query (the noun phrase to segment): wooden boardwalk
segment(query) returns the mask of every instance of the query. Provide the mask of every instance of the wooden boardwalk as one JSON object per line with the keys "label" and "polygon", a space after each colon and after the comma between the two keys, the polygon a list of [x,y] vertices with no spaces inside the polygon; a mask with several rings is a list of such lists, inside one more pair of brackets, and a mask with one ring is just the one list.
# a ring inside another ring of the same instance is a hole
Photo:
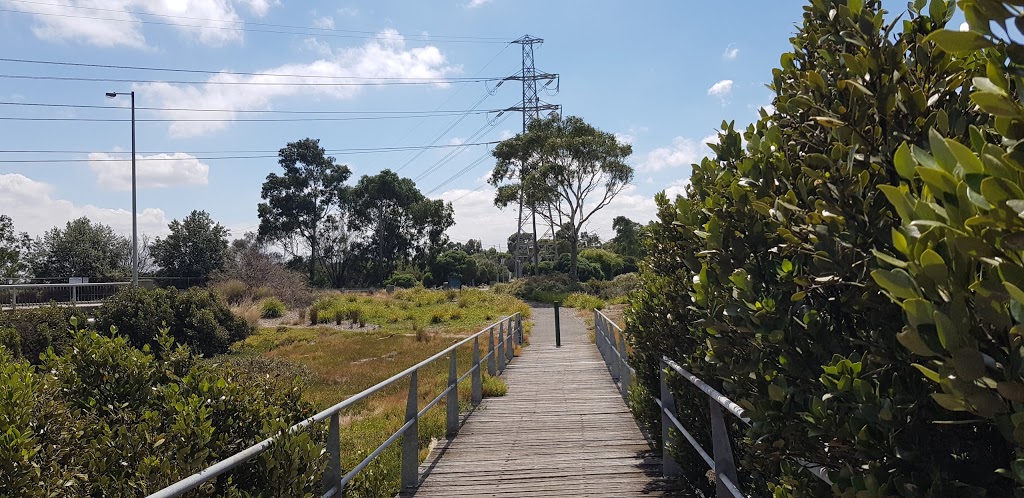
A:
{"label": "wooden boardwalk", "polygon": [[573,316],[573,310],[561,310],[562,348],[555,348],[553,308],[534,308],[531,344],[507,368],[503,376],[509,387],[507,396],[486,399],[466,420],[456,438],[442,442],[420,468],[421,484],[414,496],[419,497],[504,496],[665,496],[659,459],[644,438],[621,397],[583,323]]}

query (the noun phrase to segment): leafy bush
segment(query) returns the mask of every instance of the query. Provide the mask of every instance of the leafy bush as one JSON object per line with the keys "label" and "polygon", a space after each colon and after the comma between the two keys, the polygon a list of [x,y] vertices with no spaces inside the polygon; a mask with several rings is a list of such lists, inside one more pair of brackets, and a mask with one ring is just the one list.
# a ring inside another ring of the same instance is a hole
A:
{"label": "leafy bush", "polygon": [[626,264],[624,259],[618,254],[603,249],[590,248],[580,251],[579,257],[585,259],[590,263],[599,267],[603,273],[599,280],[609,280],[621,273]]}
{"label": "leafy bush", "polygon": [[[173,339],[165,333],[158,338],[155,354],[132,347],[125,336],[106,337],[91,331],[73,331],[70,335],[74,353],[48,354],[40,368],[13,358],[8,350],[0,346],[0,411],[5,437],[0,438],[0,495],[26,497],[63,496],[133,496],[149,494],[313,415],[313,407],[302,399],[302,388],[291,379],[268,378],[231,366],[208,365],[192,355],[186,347],[173,348]],[[314,430],[286,436],[268,452],[277,459],[276,465],[263,456],[226,475],[227,479],[213,480],[206,492],[220,497],[252,493],[261,496],[299,496],[320,491],[323,430]]]}
{"label": "leafy bush", "polygon": [[583,290],[589,294],[595,295],[605,300],[620,300],[639,287],[640,281],[637,273],[626,273],[617,276],[613,279],[609,281],[592,280],[582,284]]}
{"label": "leafy bush", "polygon": [[532,276],[515,280],[506,285],[496,287],[496,291],[511,294],[523,300],[549,303],[557,300],[562,301],[569,294],[580,289],[580,285],[572,283],[566,274],[555,273],[550,275]]}
{"label": "leafy bush", "polygon": [[[1008,200],[1020,198],[1020,162],[1014,151],[997,150],[1002,138],[990,128],[994,121],[970,101],[971,80],[986,73],[986,60],[1003,61],[1004,57],[951,57],[925,38],[952,18],[953,4],[934,0],[924,15],[924,1],[913,2],[901,24],[887,25],[878,1],[816,0],[806,7],[802,27],[772,77],[775,110],[741,133],[725,122],[713,157],[695,165],[686,197],[657,196],[659,220],[650,226],[639,289],[626,316],[639,383],[631,399],[640,419],[659,423],[650,394],[657,391],[661,355],[673,357],[745,408],[754,425],[732,428],[743,489],[755,496],[1014,496],[1013,480],[1015,447],[1001,434],[1014,434],[1013,415],[992,392],[1010,393],[1020,380],[1018,369],[999,374],[985,366],[979,347],[999,363],[1019,365],[1019,349],[1008,350],[1013,310],[1000,272],[1020,263],[1020,253],[992,249],[1019,228]],[[697,439],[706,441],[706,398],[678,395],[680,419],[689,421]],[[831,489],[793,463],[795,458],[826,464],[834,484]],[[703,463],[692,451],[678,450],[688,481],[702,483]],[[891,304],[883,289],[907,308],[917,335],[903,327],[904,308]],[[996,129],[1018,134],[1020,121],[994,119]],[[942,408],[995,415],[996,424]],[[984,182],[1006,193],[989,198],[975,187]],[[1004,70],[999,65],[987,71],[991,78]],[[966,152],[952,143],[971,144]]]}
{"label": "leafy bush", "polygon": [[255,328],[243,319],[234,315],[230,309],[209,290],[197,287],[182,291],[175,289],[162,289],[126,288],[108,299],[96,312],[96,324],[100,331],[114,326],[137,347],[154,344],[160,328],[168,327],[172,330],[176,341],[190,346],[198,353],[208,356],[226,352],[232,343],[243,339],[253,332]]}
{"label": "leafy bush", "polygon": [[583,310],[603,309],[607,305],[604,301],[598,297],[583,293],[572,293],[567,296],[562,303],[562,305],[568,308],[585,309]]}
{"label": "leafy bush", "polygon": [[264,299],[261,303],[261,318],[278,318],[284,315],[286,311],[286,307],[284,303],[278,299],[273,297]]}
{"label": "leafy bush", "polygon": [[417,286],[419,283],[415,277],[415,276],[408,273],[394,273],[385,283],[385,285],[393,285],[399,288],[411,288]]}
{"label": "leafy bush", "polygon": [[[67,325],[74,316],[84,323],[88,315],[83,310],[52,304],[38,308],[28,309],[9,310],[0,312],[0,328],[14,329],[19,336],[17,341],[20,345],[20,356],[33,363],[39,363],[41,354],[45,352],[51,346],[59,353],[65,352],[70,343],[71,338],[67,331]],[[12,345],[14,339],[10,339]]]}
{"label": "leafy bush", "polygon": [[239,305],[244,301],[252,297],[249,287],[243,281],[231,279],[233,280],[225,280],[210,284],[210,289],[230,305]]}

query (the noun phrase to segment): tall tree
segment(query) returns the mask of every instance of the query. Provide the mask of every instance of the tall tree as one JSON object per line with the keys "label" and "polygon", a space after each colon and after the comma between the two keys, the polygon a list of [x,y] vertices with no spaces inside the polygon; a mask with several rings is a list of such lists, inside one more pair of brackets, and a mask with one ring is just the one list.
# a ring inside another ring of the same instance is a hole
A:
{"label": "tall tree", "polygon": [[205,282],[215,272],[224,268],[227,258],[229,230],[213,220],[207,212],[194,210],[181,221],[173,220],[168,226],[170,233],[165,239],[157,237],[152,244],[150,252],[154,260],[160,268],[157,275],[166,276],[196,278]]}
{"label": "tall tree", "polygon": [[489,181],[498,187],[495,200],[496,205],[503,207],[523,199],[527,205],[550,207],[536,210],[550,224],[569,224],[570,277],[577,280],[577,262],[582,228],[594,214],[608,205],[633,178],[633,169],[625,162],[632,150],[630,145],[619,143],[613,134],[598,130],[578,117],[571,116],[566,118],[554,114],[546,118],[533,121],[525,132],[498,144],[493,154],[498,160]]}
{"label": "tall tree", "polygon": [[130,244],[129,239],[115,233],[111,227],[98,223],[93,223],[86,216],[68,222],[64,228],[54,227],[36,241],[33,257],[33,272],[37,278],[47,278],[87,277],[98,280],[126,279],[130,273]]}
{"label": "tall tree", "polygon": [[454,224],[453,211],[450,203],[426,198],[411,179],[401,177],[386,168],[377,175],[364,175],[350,193],[351,208],[349,212],[348,225],[357,250],[363,256],[365,264],[368,283],[379,284],[391,275],[399,262],[405,261],[436,246],[442,246],[446,241],[445,230]]}
{"label": "tall tree", "polygon": [[642,257],[641,231],[644,225],[635,222],[624,216],[616,216],[613,220],[612,225],[615,235],[609,244],[610,248],[622,256],[635,257]]}
{"label": "tall tree", "polygon": [[31,239],[27,233],[15,231],[13,221],[8,215],[0,214],[0,278],[13,279],[26,276],[30,267],[28,259],[31,248]]}
{"label": "tall tree", "polygon": [[308,269],[310,281],[314,281],[322,236],[326,227],[342,218],[345,195],[345,182],[351,173],[347,166],[337,164],[334,157],[327,156],[325,151],[319,144],[319,140],[309,138],[290,143],[279,151],[279,164],[285,172],[281,175],[270,173],[262,186],[262,198],[266,201],[258,205],[258,213],[260,220],[259,237],[265,240],[277,241],[298,238],[306,244],[309,252]]}

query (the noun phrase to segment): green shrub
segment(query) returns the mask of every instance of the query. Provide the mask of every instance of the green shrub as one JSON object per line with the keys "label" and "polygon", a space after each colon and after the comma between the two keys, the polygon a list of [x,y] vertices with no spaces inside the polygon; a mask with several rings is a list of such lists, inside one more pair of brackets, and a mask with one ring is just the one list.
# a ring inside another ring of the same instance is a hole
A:
{"label": "green shrub", "polygon": [[0,327],[0,346],[4,347],[14,358],[18,358],[22,357],[21,342],[21,337],[16,328],[10,327]]}
{"label": "green shrub", "polygon": [[[621,273],[626,264],[624,259],[618,254],[602,249],[588,248],[580,251],[579,257],[594,265],[598,266],[603,274],[600,280],[610,280]],[[581,281],[586,280],[581,277]]]}
{"label": "green shrub", "polygon": [[414,275],[407,273],[394,273],[385,283],[385,285],[393,285],[399,288],[412,288],[417,286],[419,282],[417,280]]}
{"label": "green shrub", "polygon": [[599,310],[604,309],[606,303],[598,297],[583,293],[573,293],[568,295],[562,303],[562,305],[568,308],[573,308],[589,310],[597,309]]}
{"label": "green shrub", "polygon": [[241,318],[234,315],[224,302],[220,300],[208,289],[195,287],[184,291],[173,289],[162,289],[126,288],[108,299],[96,312],[96,325],[99,330],[107,330],[114,326],[137,347],[155,344],[155,339],[160,329],[166,327],[173,331],[175,342],[188,345],[201,355],[210,356],[226,352],[231,344],[245,338],[254,331],[254,327]]}
{"label": "green shrub", "polygon": [[[155,354],[132,347],[125,336],[106,337],[91,331],[70,332],[73,353],[48,354],[40,368],[12,357],[5,347],[0,347],[0,419],[4,424],[4,437],[0,439],[0,463],[4,471],[0,480],[0,496],[36,497],[55,496],[143,496],[181,479],[314,414],[313,406],[302,400],[302,388],[291,379],[271,378],[230,365],[215,365],[200,361],[184,347],[173,348],[173,339],[165,333],[156,340]],[[276,465],[262,457],[228,474],[230,479],[212,480],[206,491],[215,496],[301,496],[319,492],[324,463],[321,451],[324,431],[319,428],[284,437],[269,451],[277,460]]]}
{"label": "green shrub", "polygon": [[209,284],[210,289],[230,305],[240,305],[242,302],[251,297],[248,286],[243,282],[239,280],[226,280]]}
{"label": "green shrub", "polygon": [[[661,357],[666,354],[743,406],[754,424],[733,429],[742,488],[752,496],[1018,496],[1024,491],[1006,476],[1024,467],[1007,438],[1017,432],[1010,409],[993,392],[1012,393],[1019,381],[1020,347],[1014,333],[1013,310],[1000,271],[1020,264],[1020,253],[992,249],[1020,230],[1009,200],[1021,198],[1019,153],[996,146],[1005,141],[990,129],[993,121],[970,100],[971,79],[986,74],[986,59],[1002,64],[1004,55],[948,55],[924,39],[952,18],[952,3],[932,1],[927,16],[919,11],[925,2],[912,2],[902,22],[889,27],[877,1],[816,0],[805,8],[802,26],[772,77],[775,110],[741,133],[725,122],[713,157],[695,165],[686,197],[657,196],[658,220],[649,227],[641,280],[626,317],[639,384],[631,399],[640,419],[656,425],[659,419],[649,394],[657,392]],[[681,382],[678,411],[699,441],[707,441],[707,399]],[[681,448],[678,454],[688,482],[701,483],[706,467],[695,453]],[[828,487],[793,463],[796,458],[828,465],[834,486]],[[904,309],[890,302],[883,289],[915,313],[917,336],[903,326]],[[1021,119],[996,120],[995,126],[1019,136]],[[989,183],[998,206],[983,193],[986,173],[1006,179]],[[985,366],[980,349],[1005,367],[1003,372]],[[972,146],[965,152],[944,139]],[[1014,106],[999,106],[1004,117]],[[1006,95],[981,102],[1004,102]]]}
{"label": "green shrub", "polygon": [[37,308],[0,311],[0,328],[12,328],[17,331],[20,348],[20,355],[32,363],[39,363],[41,354],[51,346],[59,353],[65,352],[70,343],[71,338],[68,333],[67,325],[73,317],[77,317],[83,324],[88,316],[85,311],[65,306],[53,304]]}
{"label": "green shrub", "polygon": [[261,317],[270,319],[273,318],[280,318],[285,314],[286,310],[285,304],[277,298],[271,297],[264,299],[261,303]]}

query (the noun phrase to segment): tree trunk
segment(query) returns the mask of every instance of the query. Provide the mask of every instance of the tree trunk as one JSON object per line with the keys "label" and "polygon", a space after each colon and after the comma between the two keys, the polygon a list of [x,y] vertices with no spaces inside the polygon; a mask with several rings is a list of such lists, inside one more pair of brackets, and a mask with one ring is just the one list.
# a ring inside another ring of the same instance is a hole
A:
{"label": "tree trunk", "polygon": [[579,242],[579,236],[578,229],[574,228],[571,232],[570,249],[570,278],[571,282],[576,283],[579,281],[578,274],[578,264]]}
{"label": "tree trunk", "polygon": [[310,238],[310,245],[311,251],[309,261],[309,282],[311,286],[315,284],[316,257],[317,243],[317,238],[314,234],[314,236]]}
{"label": "tree trunk", "polygon": [[537,233],[536,212],[536,206],[533,206],[531,210],[532,217],[533,233],[533,248],[534,272],[535,276],[540,276],[539,269],[539,246]]}

